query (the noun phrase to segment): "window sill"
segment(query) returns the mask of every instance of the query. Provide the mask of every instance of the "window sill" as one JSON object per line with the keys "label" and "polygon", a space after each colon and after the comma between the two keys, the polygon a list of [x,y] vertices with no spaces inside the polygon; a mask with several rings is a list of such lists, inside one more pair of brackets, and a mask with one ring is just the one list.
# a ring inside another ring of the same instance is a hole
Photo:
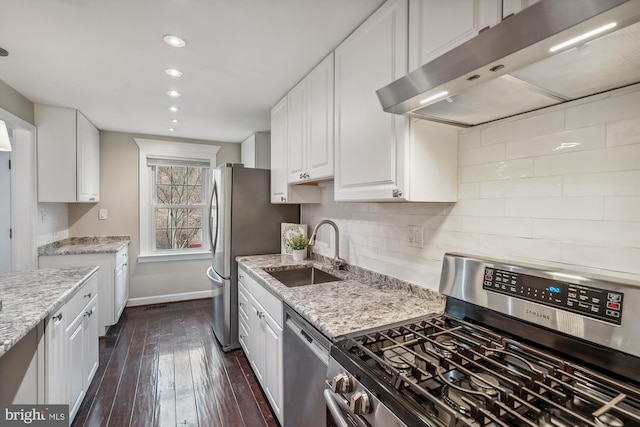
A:
{"label": "window sill", "polygon": [[153,254],[142,254],[138,256],[137,261],[139,263],[161,262],[170,261],[182,261],[204,259],[210,259],[212,255],[210,251],[205,251],[201,252],[181,253]]}

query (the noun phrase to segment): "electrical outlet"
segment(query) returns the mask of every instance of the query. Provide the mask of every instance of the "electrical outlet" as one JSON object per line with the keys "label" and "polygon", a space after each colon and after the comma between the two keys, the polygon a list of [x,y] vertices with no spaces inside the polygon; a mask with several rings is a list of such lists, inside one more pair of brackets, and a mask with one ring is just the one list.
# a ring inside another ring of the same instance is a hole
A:
{"label": "electrical outlet", "polygon": [[108,213],[107,209],[99,209],[99,220],[106,220],[108,217]]}
{"label": "electrical outlet", "polygon": [[424,240],[423,242],[424,227],[422,226],[409,225],[407,231],[408,229],[407,236],[407,246],[412,247],[423,248]]}

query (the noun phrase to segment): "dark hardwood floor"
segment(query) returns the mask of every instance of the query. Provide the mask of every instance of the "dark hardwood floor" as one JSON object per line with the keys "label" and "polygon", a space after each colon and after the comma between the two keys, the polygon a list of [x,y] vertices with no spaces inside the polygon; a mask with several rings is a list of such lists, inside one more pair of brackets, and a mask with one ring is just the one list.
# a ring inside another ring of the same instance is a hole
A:
{"label": "dark hardwood floor", "polygon": [[78,427],[109,426],[242,426],[279,426],[241,349],[224,354],[211,329],[212,317],[211,300],[197,300],[156,306],[127,308],[119,323],[110,328],[106,338],[100,340],[100,366],[73,424]]}

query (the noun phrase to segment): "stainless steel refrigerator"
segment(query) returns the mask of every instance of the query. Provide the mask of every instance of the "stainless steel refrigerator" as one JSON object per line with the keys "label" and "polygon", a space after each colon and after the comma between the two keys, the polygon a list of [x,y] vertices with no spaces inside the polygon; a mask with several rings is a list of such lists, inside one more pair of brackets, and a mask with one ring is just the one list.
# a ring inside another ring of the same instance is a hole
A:
{"label": "stainless steel refrigerator", "polygon": [[212,265],[206,272],[213,286],[213,330],[224,351],[239,348],[237,298],[238,269],[236,256],[281,253],[281,223],[299,223],[300,210],[298,205],[270,204],[270,170],[245,168],[240,164],[222,164],[214,170],[212,194],[209,207],[209,220],[210,242],[213,256]]}

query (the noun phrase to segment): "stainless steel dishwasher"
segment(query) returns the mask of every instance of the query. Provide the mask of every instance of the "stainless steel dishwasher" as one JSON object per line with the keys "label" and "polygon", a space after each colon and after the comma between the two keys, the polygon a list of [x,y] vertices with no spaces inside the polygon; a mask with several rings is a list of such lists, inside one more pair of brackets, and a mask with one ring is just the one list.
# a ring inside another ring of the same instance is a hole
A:
{"label": "stainless steel dishwasher", "polygon": [[330,341],[290,307],[285,304],[285,322],[283,342],[283,369],[284,373],[283,396],[283,412],[284,420],[283,427],[304,427],[326,426],[326,405],[323,394],[325,386],[329,356]]}

